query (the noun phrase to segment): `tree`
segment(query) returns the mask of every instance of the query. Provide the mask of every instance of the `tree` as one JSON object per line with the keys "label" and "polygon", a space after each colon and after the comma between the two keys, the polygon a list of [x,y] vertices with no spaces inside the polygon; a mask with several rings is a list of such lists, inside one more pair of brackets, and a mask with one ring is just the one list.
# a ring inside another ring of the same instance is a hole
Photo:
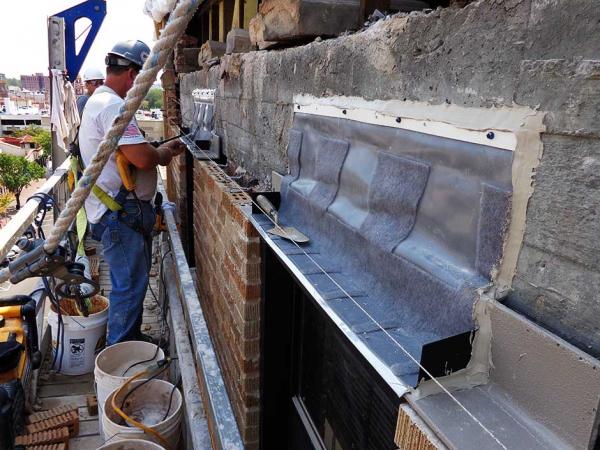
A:
{"label": "tree", "polygon": [[45,160],[51,156],[52,152],[52,140],[51,133],[43,128],[39,126],[35,125],[30,125],[23,129],[15,131],[14,134],[15,137],[22,137],[26,135],[31,136],[34,140],[42,149],[42,159]]}
{"label": "tree", "polygon": [[34,180],[44,177],[45,173],[45,169],[35,162],[28,161],[25,157],[4,154],[0,154],[0,183],[7,188],[10,192],[14,194],[16,201],[16,209],[19,210],[21,206],[20,201],[20,196],[22,189],[26,187]]}
{"label": "tree", "polygon": [[162,109],[163,105],[163,90],[160,88],[151,88],[148,93],[145,99],[148,101],[148,109]]}
{"label": "tree", "polygon": [[16,86],[20,88],[21,88],[21,83],[20,79],[14,78],[7,78],[6,81],[9,86]]}

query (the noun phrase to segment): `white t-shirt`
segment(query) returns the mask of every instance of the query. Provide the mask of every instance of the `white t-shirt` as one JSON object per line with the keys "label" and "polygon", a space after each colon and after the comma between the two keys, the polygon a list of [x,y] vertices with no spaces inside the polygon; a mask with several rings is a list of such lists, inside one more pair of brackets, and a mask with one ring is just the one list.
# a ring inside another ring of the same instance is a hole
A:
{"label": "white t-shirt", "polygon": [[[85,165],[88,165],[95,154],[106,133],[110,128],[115,118],[119,113],[124,100],[105,84],[104,86],[98,87],[85,106],[79,130],[79,143],[81,155]],[[113,153],[101,173],[96,183],[99,187],[114,198],[117,194],[122,184],[116,164],[115,152]],[[157,176],[156,168],[149,170],[136,169],[136,194],[139,199],[147,201],[152,200],[156,192]],[[97,223],[108,208],[92,193],[86,198],[85,207],[89,223]],[[146,142],[134,117],[120,138],[119,145],[136,144]]]}

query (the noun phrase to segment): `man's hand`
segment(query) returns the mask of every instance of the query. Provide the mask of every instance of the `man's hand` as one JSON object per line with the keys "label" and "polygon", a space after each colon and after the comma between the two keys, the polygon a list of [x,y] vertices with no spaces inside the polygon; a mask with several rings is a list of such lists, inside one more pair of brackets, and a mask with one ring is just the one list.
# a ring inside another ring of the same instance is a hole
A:
{"label": "man's hand", "polygon": [[168,165],[172,158],[185,150],[186,146],[178,139],[161,145],[157,148],[146,142],[138,144],[130,144],[118,146],[119,148],[129,161],[132,164],[137,168],[143,170],[149,170],[154,168],[158,165]]}
{"label": "man's hand", "polygon": [[159,149],[165,149],[171,153],[172,157],[176,156],[182,153],[186,148],[185,144],[179,139],[174,140],[166,143],[159,146]]}
{"label": "man's hand", "polygon": [[185,144],[178,139],[177,139],[161,145],[157,149],[160,155],[160,165],[168,165],[172,158],[182,153],[186,148]]}

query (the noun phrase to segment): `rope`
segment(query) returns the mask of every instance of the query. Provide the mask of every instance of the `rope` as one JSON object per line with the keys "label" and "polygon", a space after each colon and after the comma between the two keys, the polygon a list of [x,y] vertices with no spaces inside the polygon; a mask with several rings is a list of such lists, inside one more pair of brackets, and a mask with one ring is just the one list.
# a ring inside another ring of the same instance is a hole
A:
{"label": "rope", "polygon": [[136,78],[134,85],[127,94],[124,105],[101,143],[97,152],[83,174],[79,184],[71,196],[52,229],[44,246],[44,250],[49,254],[55,251],[62,237],[83,205],[97,179],[109,158],[118,146],[118,142],[127,126],[140,106],[147,93],[156,79],[158,73],[166,62],[176,43],[184,32],[199,5],[199,0],[179,0],[168,21],[160,37],[156,42],[140,73]]}

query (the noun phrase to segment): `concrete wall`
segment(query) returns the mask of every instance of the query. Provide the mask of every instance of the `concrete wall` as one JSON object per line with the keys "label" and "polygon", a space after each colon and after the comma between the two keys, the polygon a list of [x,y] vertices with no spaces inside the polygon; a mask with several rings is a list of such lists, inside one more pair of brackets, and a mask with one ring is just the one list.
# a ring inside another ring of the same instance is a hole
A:
{"label": "concrete wall", "polygon": [[396,99],[481,108],[526,106],[545,112],[544,153],[535,178],[535,191],[529,203],[525,236],[508,304],[593,355],[600,356],[600,305],[596,294],[600,289],[600,139],[600,95],[600,49],[595,38],[600,30],[600,10],[596,0],[482,0],[462,8],[448,8],[378,22],[363,32],[290,49],[233,55],[212,69],[180,76],[183,121],[190,116],[190,91],[197,87],[217,87],[217,128],[223,139],[227,156],[263,181],[269,181],[271,170],[287,171],[286,148],[292,117],[292,95],[303,93],[319,96],[343,95],[385,100]]}

